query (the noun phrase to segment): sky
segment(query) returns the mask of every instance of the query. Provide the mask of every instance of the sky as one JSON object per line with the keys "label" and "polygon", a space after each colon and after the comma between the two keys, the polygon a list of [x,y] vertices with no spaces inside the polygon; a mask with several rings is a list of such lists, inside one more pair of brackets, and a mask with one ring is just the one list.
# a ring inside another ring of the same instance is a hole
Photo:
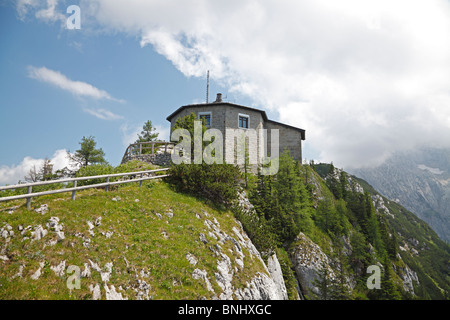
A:
{"label": "sky", "polygon": [[[206,72],[210,70],[210,101],[220,91],[226,101],[265,110],[270,118],[307,130],[302,156],[308,160],[331,162],[343,168],[379,165],[395,152],[430,146],[440,148],[450,147],[450,2],[446,0],[287,0],[283,1],[229,0],[41,0],[0,0],[0,185],[18,183],[33,165],[39,166],[45,157],[50,158],[56,170],[69,164],[65,154],[77,150],[83,136],[93,136],[111,165],[118,166],[127,146],[135,141],[145,121],[151,120],[164,140],[169,139],[169,123],[165,118],[182,105],[205,102],[206,97]],[[80,27],[72,30],[66,26],[74,11],[66,11],[71,4],[80,7]]]}

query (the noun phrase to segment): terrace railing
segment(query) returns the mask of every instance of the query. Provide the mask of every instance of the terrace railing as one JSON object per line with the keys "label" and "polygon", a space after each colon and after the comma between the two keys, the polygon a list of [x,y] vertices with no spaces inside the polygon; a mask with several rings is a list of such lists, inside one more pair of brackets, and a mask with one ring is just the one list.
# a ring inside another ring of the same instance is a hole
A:
{"label": "terrace railing", "polygon": [[[126,150],[122,160],[122,164],[128,159],[145,154],[154,154],[158,151],[162,151],[164,147],[164,153],[170,153],[170,148],[174,146],[174,142],[160,141],[152,141],[150,142],[141,142],[130,144]],[[151,152],[148,151],[151,150]]]}

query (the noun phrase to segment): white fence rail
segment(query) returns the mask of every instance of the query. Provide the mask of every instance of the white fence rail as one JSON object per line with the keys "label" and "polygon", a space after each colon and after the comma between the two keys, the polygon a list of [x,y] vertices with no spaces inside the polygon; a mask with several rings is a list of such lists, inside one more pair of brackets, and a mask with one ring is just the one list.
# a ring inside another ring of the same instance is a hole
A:
{"label": "white fence rail", "polygon": [[[82,177],[38,182],[5,186],[0,187],[0,196],[2,191],[23,188],[27,188],[27,194],[3,197],[0,197],[0,202],[22,199],[26,199],[27,209],[31,210],[31,198],[59,193],[72,192],[72,200],[75,200],[76,191],[92,188],[100,188],[104,187],[107,192],[110,186],[127,183],[136,182],[140,182],[140,186],[142,186],[142,181],[163,178],[169,176],[168,174],[164,175],[154,175],[155,173],[169,170],[169,168],[162,168],[164,169],[149,170],[133,172],[113,174]],[[59,184],[62,183],[73,183],[72,187],[64,188],[33,193],[32,188],[36,186],[55,184]],[[77,186],[77,181],[90,180],[94,179],[105,179],[107,180],[103,183],[81,186]],[[126,176],[139,176],[139,178],[133,178],[133,179],[110,182],[110,178],[119,177],[123,177]]]}

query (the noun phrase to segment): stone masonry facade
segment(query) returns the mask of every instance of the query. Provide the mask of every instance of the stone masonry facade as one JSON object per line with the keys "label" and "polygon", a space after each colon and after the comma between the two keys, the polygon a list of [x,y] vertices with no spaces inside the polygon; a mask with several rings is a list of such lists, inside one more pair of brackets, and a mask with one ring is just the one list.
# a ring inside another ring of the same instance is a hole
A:
{"label": "stone masonry facade", "polygon": [[[198,119],[202,117],[208,117],[209,127],[220,130],[224,138],[224,158],[227,163],[234,163],[236,161],[236,152],[237,138],[230,135],[240,131],[247,134],[247,142],[246,146],[249,158],[257,159],[258,161],[264,157],[270,155],[272,144],[271,129],[279,129],[279,155],[285,150],[289,150],[292,157],[297,160],[302,161],[302,140],[305,140],[305,130],[271,120],[268,119],[265,111],[222,101],[220,93],[214,103],[186,105],[181,107],[166,118],[171,122],[171,133],[177,119],[195,112]],[[229,142],[234,140],[234,144]],[[230,129],[239,129],[237,130],[228,130]]]}

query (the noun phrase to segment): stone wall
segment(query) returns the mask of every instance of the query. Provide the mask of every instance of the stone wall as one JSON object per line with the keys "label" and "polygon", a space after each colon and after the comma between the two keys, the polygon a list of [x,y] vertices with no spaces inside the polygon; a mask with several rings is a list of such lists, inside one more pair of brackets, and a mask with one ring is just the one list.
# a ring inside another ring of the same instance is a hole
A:
{"label": "stone wall", "polygon": [[146,154],[129,156],[124,159],[122,163],[125,163],[132,160],[137,160],[141,161],[164,167],[169,167],[171,163],[171,154],[169,153],[160,153],[156,154]]}
{"label": "stone wall", "polygon": [[[302,139],[301,132],[295,129],[287,127],[277,123],[269,121],[265,124],[267,129],[279,129],[279,151],[280,155],[285,149],[289,150],[290,154],[295,160],[302,161],[302,147],[301,143]],[[267,148],[270,152],[271,149],[270,134],[268,134],[268,144]]]}

